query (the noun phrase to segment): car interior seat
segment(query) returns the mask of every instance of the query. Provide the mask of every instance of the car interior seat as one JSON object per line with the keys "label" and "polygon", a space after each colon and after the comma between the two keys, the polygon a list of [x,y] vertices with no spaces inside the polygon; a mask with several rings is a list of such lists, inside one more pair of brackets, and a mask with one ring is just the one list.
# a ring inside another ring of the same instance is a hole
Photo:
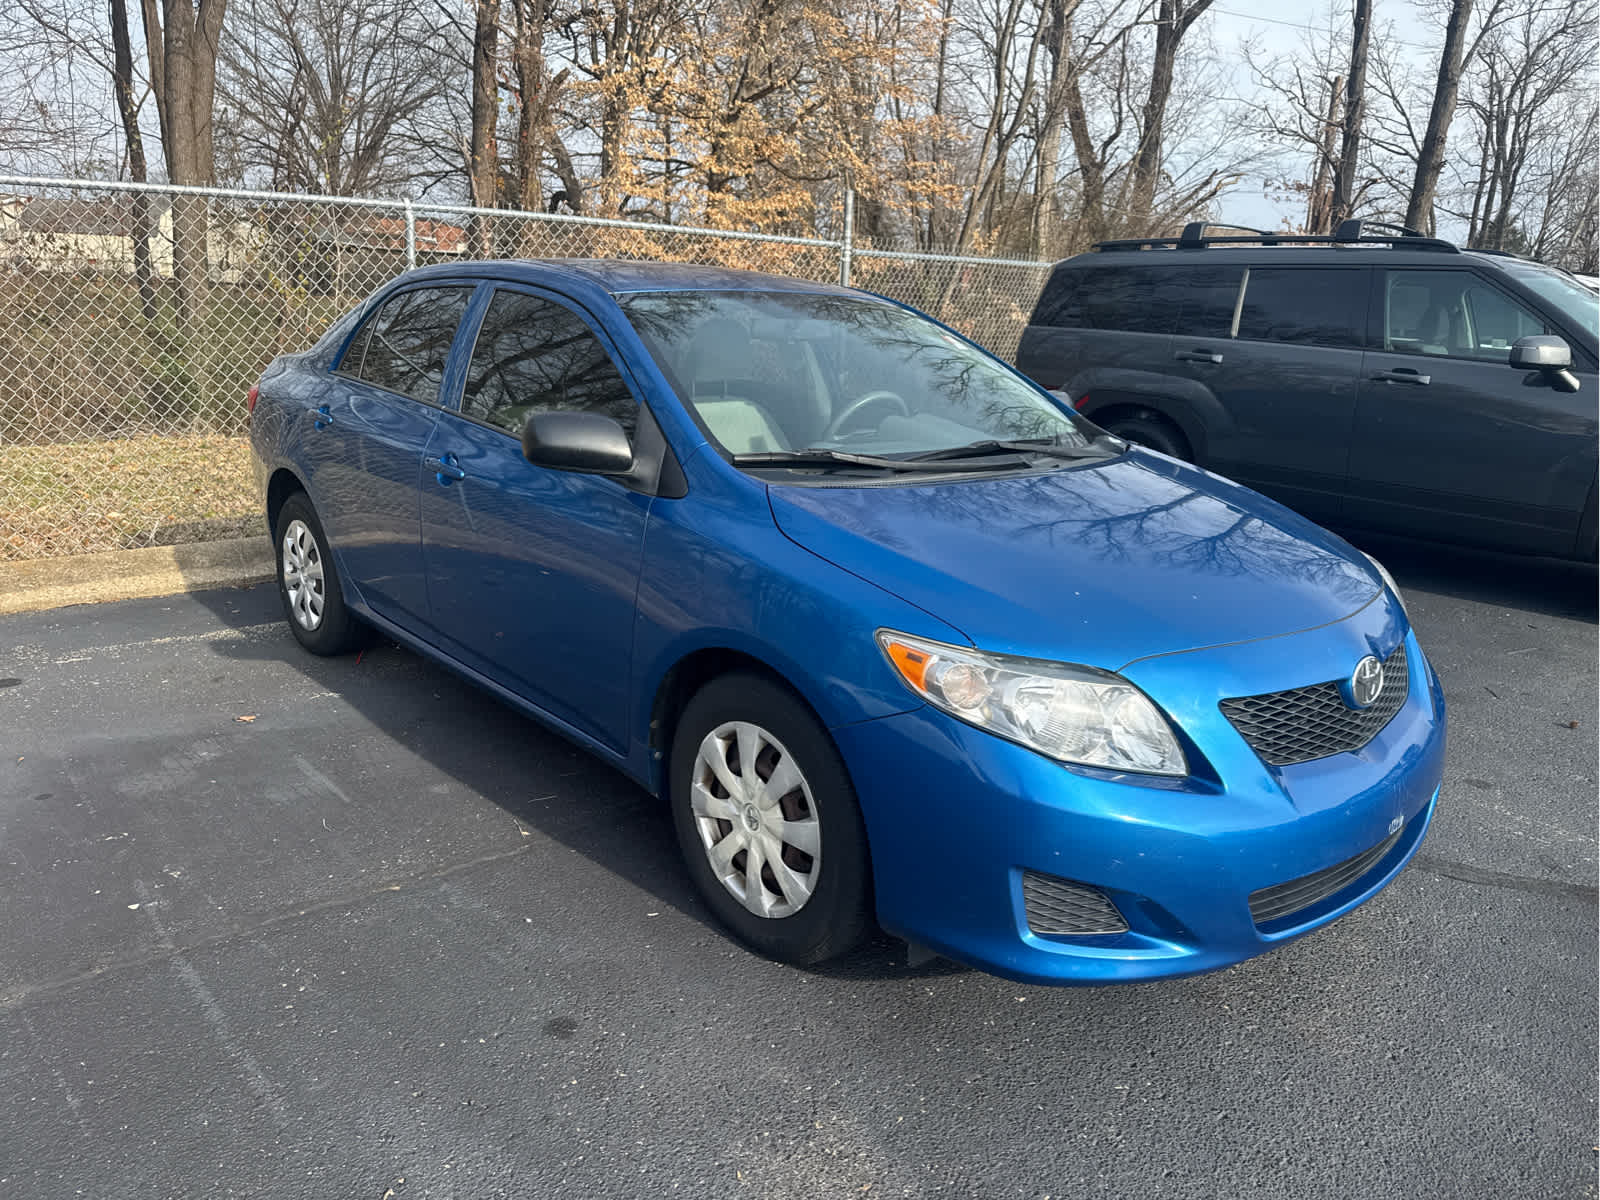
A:
{"label": "car interior seat", "polygon": [[779,451],[793,448],[773,413],[751,396],[764,390],[755,377],[755,355],[747,329],[735,320],[720,317],[707,320],[695,334],[688,348],[686,369],[692,405],[715,438],[730,452],[737,454]]}

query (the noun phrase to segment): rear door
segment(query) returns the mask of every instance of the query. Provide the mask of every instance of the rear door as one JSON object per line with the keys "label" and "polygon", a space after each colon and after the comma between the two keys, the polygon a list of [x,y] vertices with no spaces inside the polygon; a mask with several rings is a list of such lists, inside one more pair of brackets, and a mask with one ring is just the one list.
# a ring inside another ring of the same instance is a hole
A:
{"label": "rear door", "polygon": [[536,409],[601,412],[619,421],[632,438],[640,418],[639,405],[608,344],[573,304],[537,289],[498,285],[474,306],[475,337],[458,402],[441,414],[427,453],[420,514],[431,620],[450,651],[471,667],[616,750],[625,748],[629,672],[639,564],[650,498],[609,477],[558,471],[533,465],[522,456],[521,433],[528,413]]}
{"label": "rear door", "polygon": [[302,461],[311,497],[345,577],[377,613],[410,628],[422,623],[427,612],[418,520],[418,482],[424,448],[433,431],[451,349],[472,291],[471,285],[433,285],[396,291],[357,330],[312,406],[303,414]]}
{"label": "rear door", "polygon": [[1350,472],[1349,516],[1354,521],[1412,535],[1561,554],[1572,551],[1581,513],[1595,476],[1596,376],[1574,346],[1579,392],[1556,392],[1545,373],[1514,370],[1508,364],[1510,347],[1518,337],[1556,331],[1538,311],[1468,266],[1428,269],[1385,269],[1375,279],[1374,313],[1379,346],[1365,355]]}
{"label": "rear door", "polygon": [[[1341,516],[1361,364],[1370,271],[1364,267],[1318,266],[1210,267],[1195,283],[1193,311],[1200,316],[1184,321],[1172,344],[1176,371],[1211,390],[1226,417],[1209,428],[1207,467],[1234,478],[1318,520],[1333,521]],[[1224,298],[1235,297],[1227,328],[1220,327]]]}

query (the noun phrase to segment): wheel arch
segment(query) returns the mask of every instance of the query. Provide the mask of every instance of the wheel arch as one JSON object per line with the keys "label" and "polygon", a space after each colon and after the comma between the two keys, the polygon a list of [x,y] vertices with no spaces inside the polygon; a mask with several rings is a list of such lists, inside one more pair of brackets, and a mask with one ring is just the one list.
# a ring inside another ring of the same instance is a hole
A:
{"label": "wheel arch", "polygon": [[266,512],[269,536],[275,536],[278,517],[284,504],[290,496],[297,492],[309,493],[304,483],[294,471],[287,467],[280,466],[272,472],[268,481],[266,492]]}
{"label": "wheel arch", "polygon": [[698,647],[681,655],[662,674],[653,691],[646,738],[649,755],[649,782],[654,793],[661,797],[666,791],[667,759],[681,714],[692,696],[709,682],[726,674],[743,671],[759,676],[791,693],[827,732],[829,723],[803,688],[777,667],[748,650],[718,644]]}

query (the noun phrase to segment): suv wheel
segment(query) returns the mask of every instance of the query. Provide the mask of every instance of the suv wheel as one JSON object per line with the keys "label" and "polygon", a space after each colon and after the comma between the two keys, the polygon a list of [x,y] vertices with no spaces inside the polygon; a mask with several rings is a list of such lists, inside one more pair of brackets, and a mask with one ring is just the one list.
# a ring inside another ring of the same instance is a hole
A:
{"label": "suv wheel", "polygon": [[1154,412],[1140,412],[1112,420],[1102,425],[1110,432],[1130,442],[1186,462],[1193,462],[1193,454],[1184,436],[1170,420]]}

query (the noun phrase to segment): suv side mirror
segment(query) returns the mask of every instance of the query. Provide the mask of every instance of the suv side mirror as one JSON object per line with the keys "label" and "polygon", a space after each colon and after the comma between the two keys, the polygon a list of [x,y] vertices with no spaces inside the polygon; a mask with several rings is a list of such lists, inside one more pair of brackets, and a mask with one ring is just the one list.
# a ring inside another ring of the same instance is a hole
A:
{"label": "suv side mirror", "polygon": [[1579,391],[1579,381],[1570,369],[1572,360],[1570,347],[1561,337],[1548,335],[1533,335],[1520,338],[1514,342],[1509,355],[1509,364],[1516,369],[1542,371],[1550,377],[1552,386],[1567,393]]}
{"label": "suv side mirror", "polygon": [[531,412],[525,422],[522,438],[523,455],[532,464],[557,470],[606,475],[625,474],[633,468],[634,454],[626,433],[616,420],[598,413],[569,411]]}
{"label": "suv side mirror", "polygon": [[1516,340],[1511,348],[1509,361],[1511,366],[1522,369],[1539,369],[1550,370],[1571,368],[1571,350],[1561,337],[1545,335],[1524,336]]}

